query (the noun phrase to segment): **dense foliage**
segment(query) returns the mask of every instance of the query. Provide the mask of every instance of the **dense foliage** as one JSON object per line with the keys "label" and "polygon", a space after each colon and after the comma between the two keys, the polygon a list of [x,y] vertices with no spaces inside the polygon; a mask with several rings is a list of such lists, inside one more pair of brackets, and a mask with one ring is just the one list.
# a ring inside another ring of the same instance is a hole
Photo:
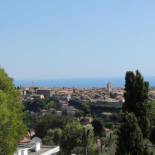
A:
{"label": "dense foliage", "polygon": [[20,95],[18,91],[15,88],[12,82],[12,79],[8,77],[8,76],[3,69],[0,69],[0,154],[5,155],[11,155],[15,152],[17,145],[19,141],[22,137],[25,131],[25,127],[22,120],[23,118],[22,105],[20,101]]}
{"label": "dense foliage", "polygon": [[126,113],[122,114],[122,120],[121,124],[120,129],[118,132],[118,141],[116,155],[143,155],[144,150],[143,141],[143,136],[140,127],[139,127],[137,119],[133,113]]}
{"label": "dense foliage", "polygon": [[47,97],[44,99],[40,99],[39,97],[35,97],[35,95],[32,99],[28,99],[24,101],[23,100],[24,110],[27,111],[38,113],[42,112],[41,111],[41,110],[46,109],[54,108],[55,110],[59,110],[61,109],[61,105],[57,100],[56,98],[52,97]]}
{"label": "dense foliage", "polygon": [[[82,139],[84,129],[83,125],[81,125],[79,121],[73,117],[64,116],[62,117],[54,115],[56,114],[51,114],[49,113],[45,115],[38,118],[35,129],[36,133],[36,136],[42,138],[44,144],[49,145],[60,145],[61,147],[61,154],[67,155],[73,152],[73,153],[77,153],[82,154],[83,152],[83,137]],[[89,154],[92,154],[96,150],[94,147],[94,142],[95,144],[94,137],[94,133],[92,128],[87,127],[88,131],[89,129],[88,142],[88,148]]]}
{"label": "dense foliage", "polygon": [[37,136],[41,138],[44,138],[46,134],[49,129],[61,128],[61,129],[65,127],[63,126],[69,122],[74,120],[74,118],[66,116],[62,116],[64,117],[54,115],[54,114],[49,113],[45,115],[39,118],[38,117],[38,121],[35,127],[35,131]]}
{"label": "dense foliage", "polygon": [[149,110],[148,95],[149,87],[149,83],[145,81],[144,80],[142,76],[139,71],[136,71],[136,73],[130,71],[126,73],[126,77],[125,92],[124,96],[125,98],[125,102],[123,106],[123,112],[133,112],[137,118],[139,125],[142,131],[144,137],[148,137],[149,136],[150,126]]}
{"label": "dense foliage", "polygon": [[102,137],[104,133],[104,127],[102,122],[98,119],[94,119],[92,123],[93,128],[95,136],[97,136]]}
{"label": "dense foliage", "polygon": [[151,142],[155,144],[155,127],[153,127],[153,129],[151,131],[150,138]]}
{"label": "dense foliage", "polygon": [[35,98],[32,100],[28,100],[24,102],[23,102],[25,110],[27,110],[33,112],[39,112],[45,107],[45,103],[44,100],[40,99],[36,97],[37,98]]}
{"label": "dense foliage", "polygon": [[139,72],[140,71],[136,71],[136,73],[130,71],[126,73],[125,94],[124,93],[125,101],[122,111],[122,120],[118,133],[117,148],[116,155],[144,155],[149,154],[147,144],[144,144],[145,138],[149,138],[150,128],[150,119],[149,114],[150,116],[149,109],[148,96],[149,86],[148,82],[145,82],[142,76]]}

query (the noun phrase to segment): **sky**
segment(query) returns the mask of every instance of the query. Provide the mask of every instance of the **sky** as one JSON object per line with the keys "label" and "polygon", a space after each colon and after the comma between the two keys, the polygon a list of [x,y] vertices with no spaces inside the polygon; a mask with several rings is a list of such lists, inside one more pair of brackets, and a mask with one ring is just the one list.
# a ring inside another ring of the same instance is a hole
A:
{"label": "sky", "polygon": [[5,68],[9,75],[15,79],[25,80],[28,79],[63,79],[86,78],[108,78],[123,77],[126,71],[139,69],[144,76],[155,76],[155,8],[154,10],[155,0],[71,0],[27,0],[23,1],[19,0],[6,0],[4,1],[0,1],[0,61],[1,67]]}

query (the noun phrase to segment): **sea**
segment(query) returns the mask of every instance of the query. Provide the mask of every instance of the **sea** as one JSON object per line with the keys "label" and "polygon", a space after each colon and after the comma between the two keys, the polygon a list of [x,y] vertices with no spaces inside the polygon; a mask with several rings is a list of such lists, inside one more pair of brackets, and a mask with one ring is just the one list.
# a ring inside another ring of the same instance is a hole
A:
{"label": "sea", "polygon": [[[87,78],[89,79],[67,79],[43,80],[14,80],[14,82],[15,86],[20,87],[40,87],[57,88],[64,88],[62,87],[69,88],[103,88],[107,86],[107,83],[111,83],[113,88],[123,88],[125,84],[125,82],[124,78],[95,78],[91,79]],[[150,83],[150,87],[155,87],[155,77],[147,77],[146,76],[145,81],[148,81]]]}

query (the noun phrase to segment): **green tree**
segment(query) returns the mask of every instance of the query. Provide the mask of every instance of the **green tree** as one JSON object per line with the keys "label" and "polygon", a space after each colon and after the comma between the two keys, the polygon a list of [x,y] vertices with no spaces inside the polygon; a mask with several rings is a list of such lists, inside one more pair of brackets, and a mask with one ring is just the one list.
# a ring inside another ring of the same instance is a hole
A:
{"label": "green tree", "polygon": [[24,123],[27,127],[29,129],[35,129],[38,122],[38,115],[35,113],[33,113],[25,112],[24,119]]}
{"label": "green tree", "polygon": [[48,130],[46,135],[43,140],[43,143],[47,145],[54,145],[52,144],[56,145],[59,145],[61,140],[62,134],[62,130],[59,128],[55,128],[57,129],[50,129]]}
{"label": "green tree", "polygon": [[155,127],[154,127],[151,132],[150,137],[151,142],[155,144]]}
{"label": "green tree", "polygon": [[[86,147],[86,142],[87,144],[87,151],[88,155],[98,155],[98,152],[97,148],[95,144],[94,137],[94,133],[92,127],[86,126],[88,127],[84,127],[83,130],[82,137],[81,141],[82,145],[76,146],[73,148],[72,153],[74,154],[83,155],[84,153],[84,144]],[[87,138],[85,137],[84,139],[84,130],[86,130]]]}
{"label": "green tree", "polygon": [[61,139],[62,135],[62,130],[60,128],[56,128],[55,130],[54,128],[53,135],[53,140],[56,145],[60,144]]}
{"label": "green tree", "polygon": [[[77,154],[81,153],[82,150],[83,152],[83,138],[82,140],[84,128],[80,123],[81,122],[76,121],[72,121],[72,122],[67,123],[63,130],[62,134],[61,143],[61,148],[65,155],[68,155],[72,153],[79,153]],[[88,131],[89,129],[88,142],[88,153],[91,154],[92,154],[93,150],[94,142],[94,134],[92,128],[88,128],[87,126]],[[77,151],[79,152],[76,152]]]}
{"label": "green tree", "polygon": [[76,118],[66,116],[60,117],[62,116],[57,116],[53,114],[49,113],[48,113],[43,116],[39,118],[38,119],[36,122],[35,128],[36,136],[41,137],[39,138],[44,138],[46,135],[48,130],[51,129],[60,128],[64,128],[65,125],[69,122],[74,120]]}
{"label": "green tree", "polygon": [[116,155],[144,155],[144,154],[143,136],[141,130],[138,124],[137,118],[135,117],[134,113],[127,113],[127,112],[122,114],[122,120],[120,128],[118,132],[118,136],[117,145]]}
{"label": "green tree", "polygon": [[136,73],[130,71],[126,73],[126,76],[125,81],[126,79],[125,88],[125,92],[124,96],[125,98],[125,102],[123,106],[123,112],[133,112],[137,118],[139,125],[142,131],[144,137],[148,137],[149,135],[150,127],[149,110],[148,95],[149,87],[149,83],[145,81],[144,80],[142,76],[139,71],[136,71]]}
{"label": "green tree", "polygon": [[26,129],[23,123],[23,116],[22,105],[20,101],[20,95],[18,91],[16,90],[14,85],[13,84],[12,79],[8,77],[8,76],[3,69],[0,69],[0,154],[5,155],[12,155],[15,151],[18,143],[24,134],[26,130],[24,129]]}
{"label": "green tree", "polygon": [[54,115],[49,113],[50,114],[47,114],[40,118],[40,120],[38,120],[38,121],[35,128],[36,135],[41,138],[44,138],[46,136],[47,132],[49,129],[61,128],[65,125],[62,123],[65,123],[63,118],[59,116]]}
{"label": "green tree", "polygon": [[53,108],[57,110],[60,110],[61,106],[62,105],[53,101],[51,101],[47,103],[46,108],[47,109]]}
{"label": "green tree", "polygon": [[78,146],[81,146],[82,144],[82,138],[83,128],[81,124],[79,122],[75,121],[70,123],[69,123],[65,126],[63,131],[61,143],[61,147],[65,154],[66,155],[72,154],[71,153],[71,152],[73,149],[74,148]]}
{"label": "green tree", "polygon": [[105,133],[103,126],[103,122],[102,124],[101,120],[97,119],[94,119],[92,123],[92,124],[94,131],[95,136],[97,136],[102,137]]}
{"label": "green tree", "polygon": [[27,100],[23,103],[25,108],[25,110],[31,111],[34,112],[39,112],[44,108],[45,108],[46,105],[44,100],[40,99],[41,98],[34,97],[34,99],[32,100]]}

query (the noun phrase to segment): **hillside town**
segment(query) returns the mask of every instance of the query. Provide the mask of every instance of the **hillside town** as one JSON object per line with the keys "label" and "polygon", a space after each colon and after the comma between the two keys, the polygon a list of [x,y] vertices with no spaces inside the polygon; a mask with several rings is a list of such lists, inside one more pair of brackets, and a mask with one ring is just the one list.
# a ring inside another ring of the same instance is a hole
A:
{"label": "hillside town", "polygon": [[[24,103],[25,108],[32,101],[32,107],[28,108],[26,113],[30,115],[39,117],[43,117],[51,113],[59,117],[66,115],[70,117],[75,117],[79,118],[80,124],[83,126],[88,126],[92,127],[93,118],[86,114],[92,113],[95,117],[99,117],[103,119],[105,123],[117,124],[119,120],[119,112],[124,102],[124,98],[123,96],[124,92],[124,88],[113,88],[111,83],[108,83],[106,88],[93,88],[89,89],[83,88],[42,88],[34,87],[18,88],[19,92],[20,91],[22,103]],[[42,140],[36,136],[37,134],[34,128],[30,128],[28,135],[21,140],[17,149],[16,155],[20,154],[22,151],[24,155],[28,154],[30,155],[36,152],[40,155],[57,154],[60,150],[60,146],[52,146],[42,145]],[[45,102],[46,98],[56,102],[56,104],[60,105],[59,108],[45,106],[38,111],[34,111],[38,108],[37,107],[41,101]],[[108,126],[104,128],[107,138],[112,134],[112,130]],[[98,138],[98,147],[101,147],[100,141]],[[88,109],[83,109],[83,103],[87,108]],[[31,108],[35,105],[35,109]],[[79,114],[82,110],[83,114]],[[88,104],[91,107],[87,107]],[[90,109],[90,111],[86,110]],[[31,123],[34,124],[34,122]]]}
{"label": "hillside town", "polygon": [[[26,113],[31,116],[41,118],[42,118],[44,122],[44,117],[46,118],[47,115],[51,114],[59,118],[60,116],[67,117],[65,116],[73,117],[77,118],[82,126],[88,126],[92,128],[94,118],[93,117],[101,119],[104,123],[105,139],[103,142],[105,145],[102,146],[100,138],[98,139],[97,146],[106,149],[106,141],[111,141],[111,135],[113,135],[113,130],[119,125],[120,117],[120,113],[122,106],[125,101],[124,96],[124,88],[113,88],[111,83],[107,83],[107,87],[105,88],[64,88],[43,88],[35,87],[17,88],[20,92],[22,102],[26,108]],[[49,141],[47,143],[51,145],[44,145],[46,144],[43,137],[43,139],[36,137],[37,135],[36,127],[30,127],[29,134],[20,141],[17,151],[14,155],[18,155],[22,152],[26,154],[23,155],[29,155],[37,153],[40,155],[50,155],[57,154],[61,151],[59,145],[55,146],[50,144]],[[150,89],[148,94],[150,102],[155,100],[155,93],[154,89]],[[46,99],[47,101],[48,99],[50,104],[46,103],[47,105],[42,106],[37,112],[37,106],[41,103],[45,104]],[[26,106],[31,102],[32,106]],[[31,121],[32,125],[35,123]],[[44,144],[42,146],[42,140]],[[112,145],[108,143],[107,145]]]}
{"label": "hillside town", "polygon": [[[80,88],[40,88],[34,87],[24,88],[20,88],[20,92],[22,97],[22,101],[31,100],[32,100],[35,98],[44,99],[48,97],[52,97],[57,99],[60,104],[64,107],[66,107],[70,110],[72,106],[75,106],[70,104],[70,101],[75,100],[81,102],[90,102],[94,104],[94,105],[97,103],[105,103],[110,106],[110,105],[115,107],[121,108],[122,104],[124,101],[124,96],[123,98],[124,90],[123,88],[112,88],[112,84],[108,82],[107,87],[108,88]],[[77,110],[73,108],[73,110],[74,110],[76,111]]]}

